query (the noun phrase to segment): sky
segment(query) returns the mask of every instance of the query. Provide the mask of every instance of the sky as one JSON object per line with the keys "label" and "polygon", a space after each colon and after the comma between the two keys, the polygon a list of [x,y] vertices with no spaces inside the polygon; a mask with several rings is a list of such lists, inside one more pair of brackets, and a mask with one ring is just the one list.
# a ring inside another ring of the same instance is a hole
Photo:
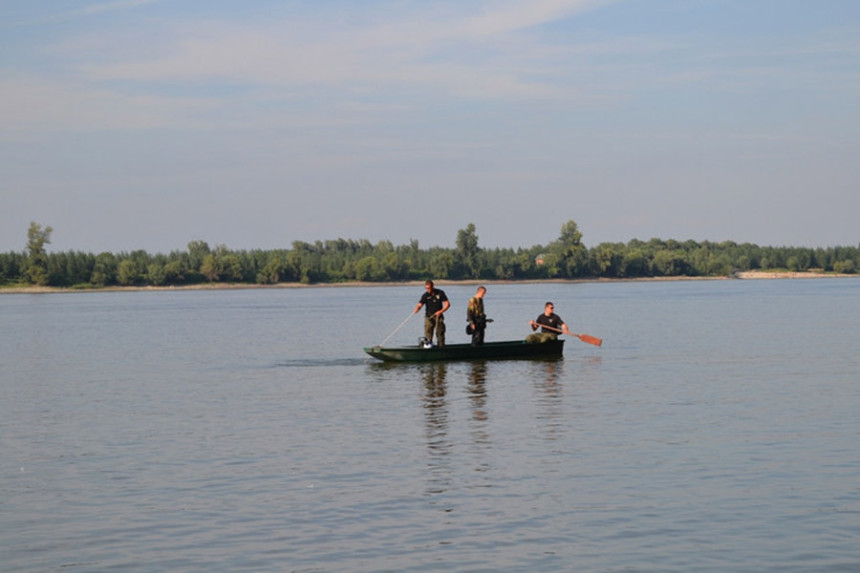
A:
{"label": "sky", "polygon": [[763,246],[856,246],[860,239],[860,4],[855,0],[123,0],[0,0],[0,252],[24,251],[31,220],[53,229],[49,251],[170,253],[196,239],[238,250],[290,248],[293,242],[344,238],[454,248],[458,231],[474,223],[481,248],[528,247],[555,241],[565,221],[576,220],[585,245],[641,239],[751,242]]}

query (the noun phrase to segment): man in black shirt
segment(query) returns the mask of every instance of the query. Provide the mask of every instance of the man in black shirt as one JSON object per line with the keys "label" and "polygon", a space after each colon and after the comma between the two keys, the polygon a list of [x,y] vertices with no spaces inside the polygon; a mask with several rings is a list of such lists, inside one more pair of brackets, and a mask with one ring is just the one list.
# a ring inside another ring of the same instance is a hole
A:
{"label": "man in black shirt", "polygon": [[435,288],[432,279],[425,282],[425,291],[414,310],[415,314],[425,305],[425,319],[424,326],[425,338],[432,343],[434,330],[436,334],[438,347],[444,347],[445,343],[445,327],[443,313],[450,307],[450,303],[444,291]]}
{"label": "man in black shirt", "polygon": [[546,302],[544,313],[539,316],[536,320],[530,321],[530,325],[533,331],[541,326],[541,335],[547,335],[543,338],[555,339],[559,333],[570,334],[567,326],[561,318],[554,313],[554,304],[551,302]]}

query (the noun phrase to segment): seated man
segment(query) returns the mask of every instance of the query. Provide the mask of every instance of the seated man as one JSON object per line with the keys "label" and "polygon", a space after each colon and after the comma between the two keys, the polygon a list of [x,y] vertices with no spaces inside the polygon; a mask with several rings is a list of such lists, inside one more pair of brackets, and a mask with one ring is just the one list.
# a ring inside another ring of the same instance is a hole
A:
{"label": "seated man", "polygon": [[570,334],[567,326],[561,318],[561,317],[554,313],[554,304],[551,302],[547,302],[543,313],[534,320],[530,321],[530,326],[534,332],[540,326],[542,331],[538,334],[531,334],[526,338],[526,342],[534,343],[557,339],[559,333]]}

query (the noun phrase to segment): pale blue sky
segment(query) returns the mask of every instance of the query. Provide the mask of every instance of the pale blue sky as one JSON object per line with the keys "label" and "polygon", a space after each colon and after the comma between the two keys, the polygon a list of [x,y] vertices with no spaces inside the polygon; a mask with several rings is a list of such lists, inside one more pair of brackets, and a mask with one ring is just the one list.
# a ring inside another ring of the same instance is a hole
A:
{"label": "pale blue sky", "polygon": [[457,231],[474,222],[481,247],[525,247],[554,240],[565,220],[576,220],[587,245],[652,237],[805,246],[857,245],[860,238],[860,3],[856,0],[754,0],[308,1],[118,0],[114,1],[0,0],[0,251],[23,250],[30,220],[54,227],[51,250],[170,252],[198,239],[236,249],[289,247],[294,240],[358,239],[454,246]]}

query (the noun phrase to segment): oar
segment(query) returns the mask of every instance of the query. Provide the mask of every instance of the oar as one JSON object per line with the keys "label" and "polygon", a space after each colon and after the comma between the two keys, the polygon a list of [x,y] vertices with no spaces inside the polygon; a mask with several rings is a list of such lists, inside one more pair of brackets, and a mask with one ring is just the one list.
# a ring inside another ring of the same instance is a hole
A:
{"label": "oar", "polygon": [[387,341],[406,324],[415,313],[411,312],[403,322],[390,334],[377,346],[384,346]]}
{"label": "oar", "polygon": [[[569,332],[569,334],[578,338],[583,342],[597,346],[602,346],[602,339],[586,334],[578,334]],[[564,331],[556,328],[539,323],[537,323],[540,327],[560,333],[564,334]]]}

